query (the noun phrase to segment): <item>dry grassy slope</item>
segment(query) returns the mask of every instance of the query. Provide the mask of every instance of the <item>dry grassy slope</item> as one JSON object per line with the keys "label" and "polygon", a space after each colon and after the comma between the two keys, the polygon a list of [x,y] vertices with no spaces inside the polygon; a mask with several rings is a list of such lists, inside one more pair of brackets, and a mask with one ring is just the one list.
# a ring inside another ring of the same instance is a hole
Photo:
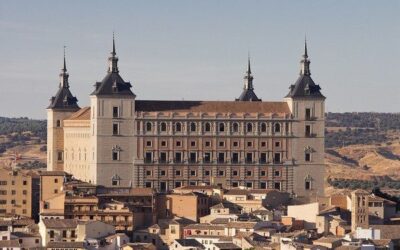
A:
{"label": "dry grassy slope", "polygon": [[[354,145],[332,149],[334,152],[332,153],[328,150],[326,154],[327,174],[327,178],[337,178],[360,179],[369,180],[373,178],[379,178],[386,176],[396,180],[400,180],[400,141],[392,141],[390,145],[386,144],[378,145]],[[366,164],[367,168],[363,168]]]}
{"label": "dry grassy slope", "polygon": [[37,160],[41,162],[46,163],[46,156],[47,158],[46,152],[44,152],[40,151],[40,147],[44,146],[46,144],[28,144],[30,145],[18,146],[9,149],[4,153],[0,156],[0,165],[4,165],[9,166],[13,161],[15,152],[19,154],[21,158],[16,162],[21,163]]}

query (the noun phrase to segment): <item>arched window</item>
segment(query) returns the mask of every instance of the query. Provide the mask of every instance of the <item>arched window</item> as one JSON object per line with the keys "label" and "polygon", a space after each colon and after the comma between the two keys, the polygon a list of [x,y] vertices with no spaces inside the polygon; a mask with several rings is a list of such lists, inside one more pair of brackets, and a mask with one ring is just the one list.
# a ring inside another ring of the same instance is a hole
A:
{"label": "arched window", "polygon": [[274,132],[279,133],[281,132],[281,127],[279,123],[275,123],[274,128]]}
{"label": "arched window", "polygon": [[160,126],[161,133],[162,132],[166,132],[167,130],[167,126],[165,122],[162,122]]}
{"label": "arched window", "polygon": [[175,132],[181,132],[182,130],[182,124],[179,122],[178,121],[175,125]]}
{"label": "arched window", "polygon": [[266,123],[261,123],[261,132],[267,132],[267,127]]}
{"label": "arched window", "polygon": [[233,122],[232,131],[235,132],[239,132],[239,124],[235,122],[234,124]]}
{"label": "arched window", "polygon": [[225,124],[223,123],[219,123],[219,132],[224,132],[225,130]]}
{"label": "arched window", "polygon": [[147,122],[146,125],[146,131],[149,131],[147,132],[152,131],[152,124],[149,122]]}
{"label": "arched window", "polygon": [[208,121],[206,124],[205,122],[205,130],[204,128],[205,132],[210,132],[211,130],[211,125]]}
{"label": "arched window", "polygon": [[196,132],[196,123],[192,122],[190,125],[190,131],[192,132]]}
{"label": "arched window", "polygon": [[253,131],[253,127],[252,123],[247,123],[247,132],[252,132]]}

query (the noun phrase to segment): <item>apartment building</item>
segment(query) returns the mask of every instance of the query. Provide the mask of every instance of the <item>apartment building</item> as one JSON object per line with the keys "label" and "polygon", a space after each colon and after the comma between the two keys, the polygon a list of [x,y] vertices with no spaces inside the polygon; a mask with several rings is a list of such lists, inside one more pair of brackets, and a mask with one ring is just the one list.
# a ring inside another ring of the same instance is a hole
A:
{"label": "apartment building", "polygon": [[39,203],[39,178],[38,174],[32,171],[2,167],[0,170],[0,217],[17,215],[32,218],[38,221]]}

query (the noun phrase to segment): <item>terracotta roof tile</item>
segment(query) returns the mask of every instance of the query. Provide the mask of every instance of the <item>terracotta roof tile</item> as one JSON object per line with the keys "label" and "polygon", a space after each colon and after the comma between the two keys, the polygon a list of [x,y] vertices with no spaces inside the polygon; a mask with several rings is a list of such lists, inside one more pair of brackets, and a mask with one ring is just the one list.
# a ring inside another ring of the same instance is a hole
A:
{"label": "terracotta roof tile", "polygon": [[225,101],[166,101],[156,100],[152,101],[148,100],[136,100],[135,105],[136,111],[149,112],[213,112],[220,113],[218,112],[255,113],[263,113],[290,114],[290,111],[287,102],[247,102]]}
{"label": "terracotta roof tile", "polygon": [[65,120],[90,120],[91,108],[89,107],[84,107],[74,113],[68,118]]}

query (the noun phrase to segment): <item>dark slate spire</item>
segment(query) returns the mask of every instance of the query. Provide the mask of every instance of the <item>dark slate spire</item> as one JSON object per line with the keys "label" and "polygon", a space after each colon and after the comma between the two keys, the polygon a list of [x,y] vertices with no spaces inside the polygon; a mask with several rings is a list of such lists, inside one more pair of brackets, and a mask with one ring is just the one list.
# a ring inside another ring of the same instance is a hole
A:
{"label": "dark slate spire", "polygon": [[69,88],[70,88],[68,79],[69,75],[67,71],[66,62],[65,51],[65,47],[64,45],[64,50],[63,67],[60,74],[59,75],[60,78],[59,89],[56,94],[56,95],[51,98],[50,101],[51,102],[48,108],[49,109],[54,109],[72,111],[77,110],[80,108],[77,104],[78,101],[76,97],[73,96]]}
{"label": "dark slate spire", "polygon": [[303,59],[301,61],[301,66],[300,75],[311,75],[310,68],[310,60],[308,58],[307,46],[307,42],[305,39],[305,45]]}
{"label": "dark slate spire", "polygon": [[244,77],[244,86],[242,94],[240,96],[236,101],[260,101],[262,100],[258,98],[254,92],[253,81],[254,78],[251,71],[250,55],[248,58],[248,68]]}
{"label": "dark slate spire", "polygon": [[111,55],[108,60],[109,60],[109,67],[108,72],[118,73],[119,72],[118,67],[118,57],[116,55],[115,45],[114,32],[113,35],[113,48],[111,54]]}
{"label": "dark slate spire", "polygon": [[69,84],[68,81],[69,75],[67,71],[66,65],[66,61],[65,50],[66,46],[64,46],[64,55],[63,68],[61,69],[61,73],[59,74],[60,78],[60,87],[64,87],[69,88]]}
{"label": "dark slate spire", "polygon": [[135,94],[131,90],[132,85],[129,82],[125,82],[119,74],[118,65],[118,58],[116,55],[115,43],[114,34],[113,35],[113,46],[112,50],[111,55],[108,59],[109,63],[108,73],[101,82],[96,82],[95,86],[95,90],[93,91],[91,95],[104,96],[119,96],[123,95],[126,96],[131,96],[135,97]]}
{"label": "dark slate spire", "polygon": [[308,52],[307,43],[305,40],[304,53],[303,57],[300,62],[301,66],[300,75],[295,84],[291,85],[289,88],[290,90],[286,97],[305,97],[322,98],[326,98],[321,94],[320,89],[321,89],[319,85],[315,84],[315,83],[311,77],[310,66],[310,61],[308,58]]}

